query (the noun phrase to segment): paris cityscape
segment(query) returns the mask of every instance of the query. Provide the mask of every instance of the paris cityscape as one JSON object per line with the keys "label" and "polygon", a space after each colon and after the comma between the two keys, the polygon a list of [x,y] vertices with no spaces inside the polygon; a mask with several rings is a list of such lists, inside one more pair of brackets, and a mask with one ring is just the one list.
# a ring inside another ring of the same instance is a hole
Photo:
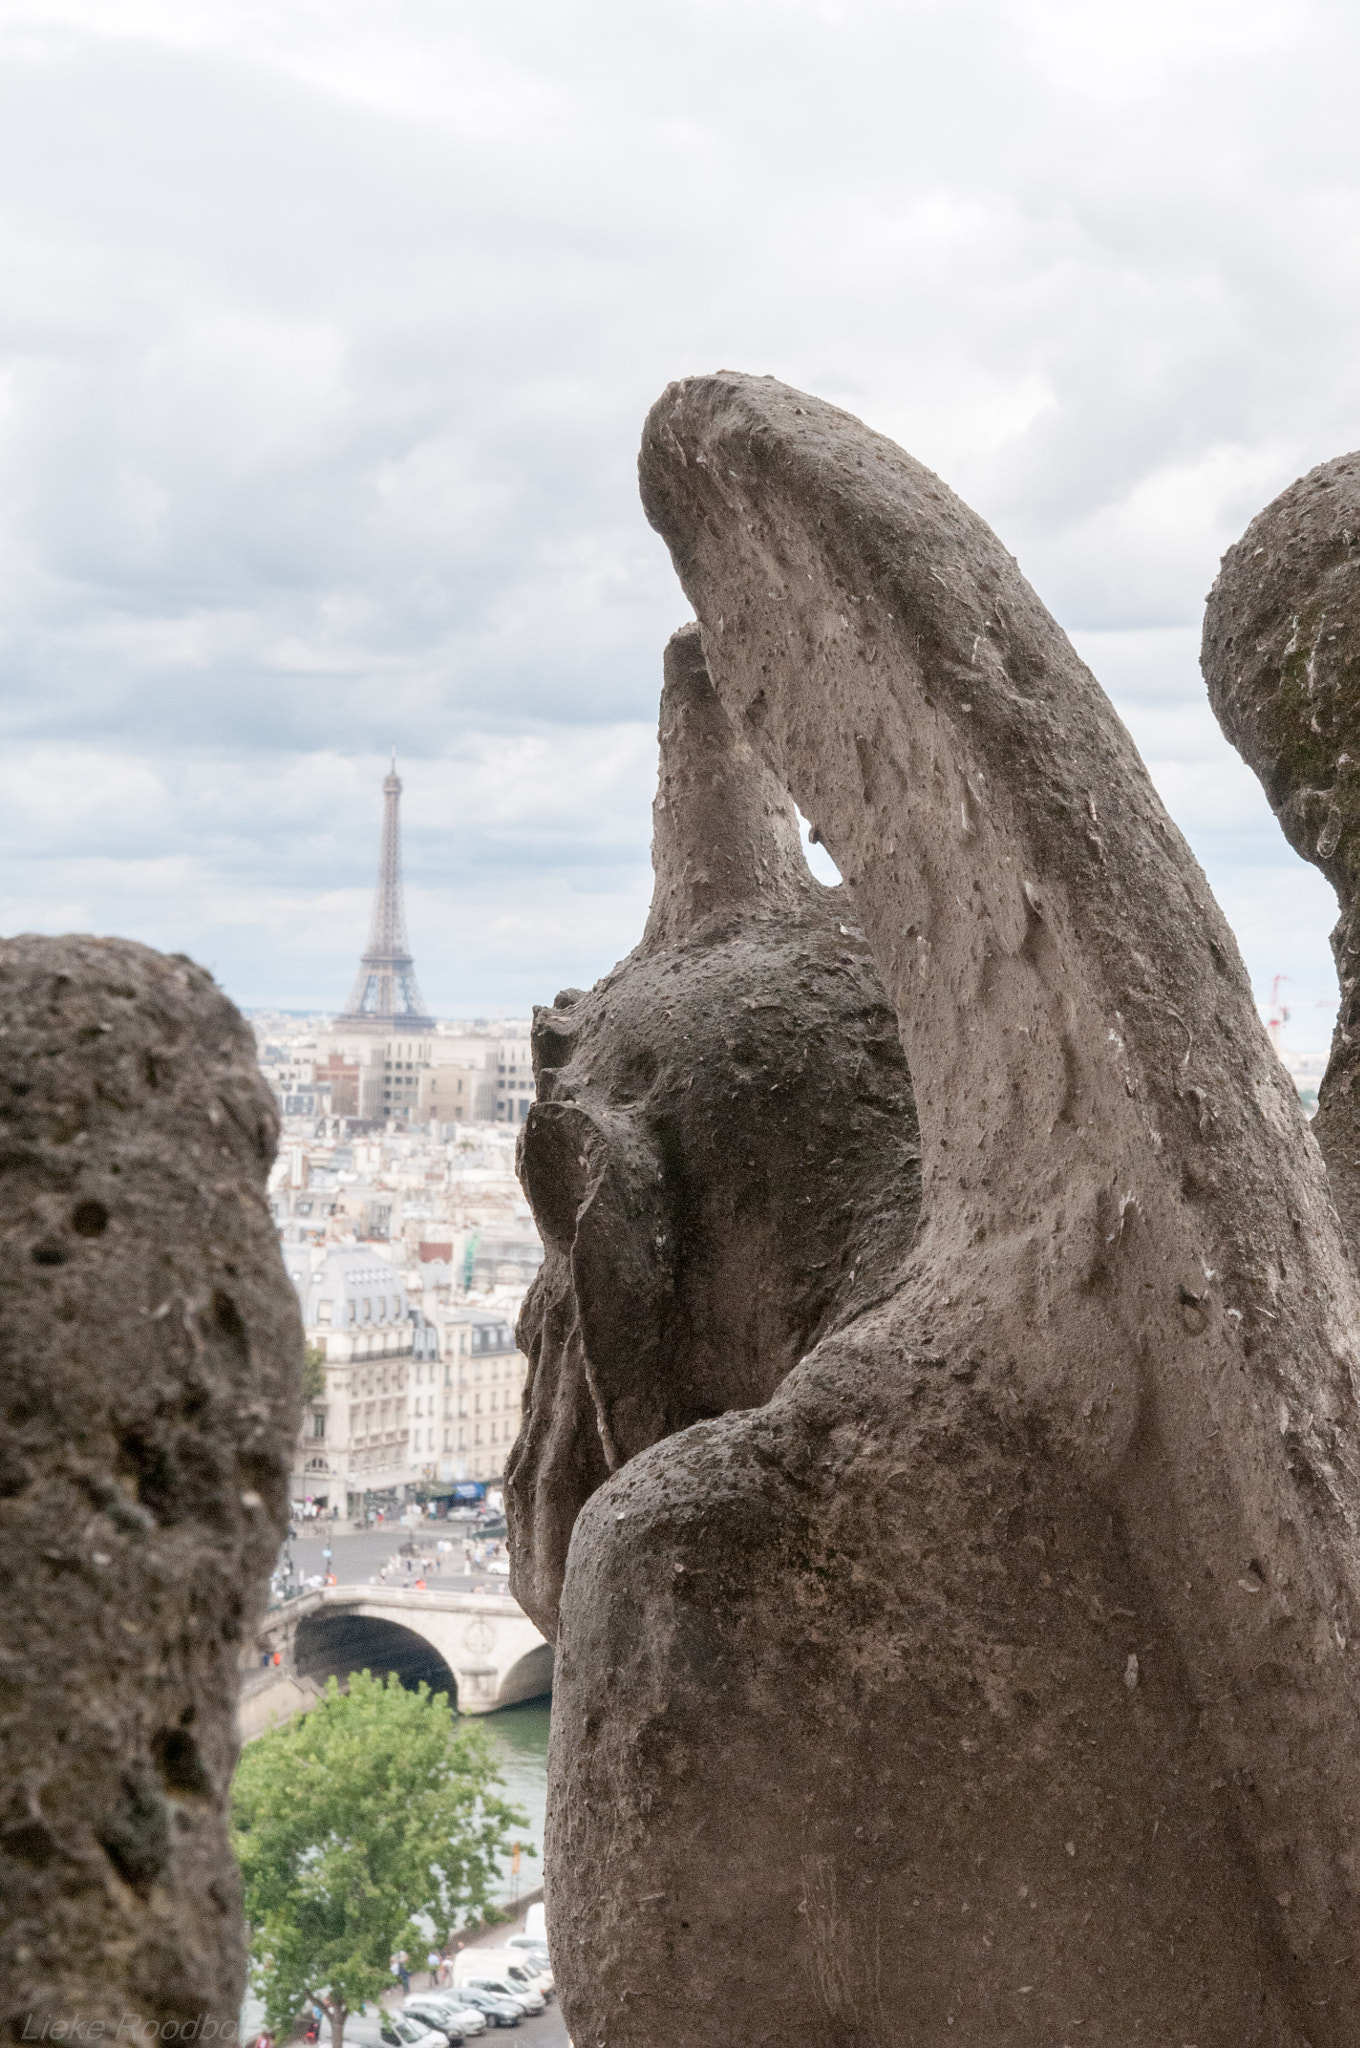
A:
{"label": "paris cityscape", "polygon": [[1360,405],[1360,175],[1352,135],[1360,14],[1341,0],[655,0],[404,0],[7,0],[0,7],[0,1125],[0,2047],[457,2048],[504,2029],[534,2048],[1350,2048],[1360,2035]]}
{"label": "paris cityscape", "polygon": [[[383,784],[378,872],[368,935],[346,1006],[330,1017],[254,1016],[260,1072],[278,1100],[282,1133],[267,1192],[287,1272],[301,1307],[309,1367],[290,1483],[290,1532],[274,1571],[264,1624],[242,1655],[240,1732],[249,1744],[319,1706],[331,1681],[354,1693],[362,1670],[433,1688],[490,1732],[501,1780],[519,1802],[517,1843],[487,1870],[489,1905],[527,1903],[519,1934],[533,1949],[507,1959],[513,1983],[463,1984],[451,2009],[408,2002],[409,2024],[435,2025],[439,2043],[475,2030],[476,1998],[497,1998],[545,2044],[565,2040],[541,1995],[520,1979],[544,1931],[527,1916],[542,1887],[525,1873],[542,1858],[551,1648],[509,1595],[502,1475],[520,1420],[527,1365],[515,1338],[519,1310],[543,1251],[516,1176],[515,1145],[533,1100],[529,1024],[518,1020],[443,1022],[426,1013],[407,930],[401,871],[401,782],[394,759]],[[374,2024],[361,2012],[339,2022],[344,2040],[374,2048]],[[425,1974],[432,1992],[450,1981],[443,1947]],[[241,2025],[257,2031],[266,2008],[248,1999]]]}
{"label": "paris cityscape", "polygon": [[325,1383],[306,1406],[293,1481],[294,1514],[363,1523],[408,1503],[493,1498],[518,1424],[526,1365],[513,1339],[518,1309],[543,1253],[515,1174],[514,1142],[530,1106],[533,1086],[528,1022],[447,1024],[425,1014],[406,928],[400,861],[400,781],[394,764],[384,783],[380,862],[370,931],[347,1006],[327,1020],[255,1015],[261,1071],[279,1099],[283,1136],[269,1191],[290,1278],[302,1304],[308,1346],[322,1363]]}

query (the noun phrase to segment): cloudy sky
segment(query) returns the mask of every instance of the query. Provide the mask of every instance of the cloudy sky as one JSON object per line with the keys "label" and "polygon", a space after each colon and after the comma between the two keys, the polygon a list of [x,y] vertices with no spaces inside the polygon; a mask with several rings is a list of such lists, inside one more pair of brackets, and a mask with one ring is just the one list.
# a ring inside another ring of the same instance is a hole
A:
{"label": "cloudy sky", "polygon": [[1290,855],[1253,781],[1216,734],[1197,671],[1198,624],[1219,556],[1258,508],[1309,465],[1360,444],[1360,158],[1354,148],[1360,13],[1317,0],[709,0],[0,0],[0,840],[0,929],[121,931],[202,958],[242,1004],[333,1008],[345,999],[367,923],[386,751],[395,745],[404,779],[409,922],[426,999],[443,1014],[511,1013],[596,976],[635,941],[644,911],[660,648],[687,608],[636,500],[635,453],[644,411],[670,377],[721,366],[772,373],[848,407],[929,463],[995,526],[1117,702],[1236,928],[1261,996],[1281,973],[1296,1048],[1325,1045],[1333,1005],[1327,885]]}

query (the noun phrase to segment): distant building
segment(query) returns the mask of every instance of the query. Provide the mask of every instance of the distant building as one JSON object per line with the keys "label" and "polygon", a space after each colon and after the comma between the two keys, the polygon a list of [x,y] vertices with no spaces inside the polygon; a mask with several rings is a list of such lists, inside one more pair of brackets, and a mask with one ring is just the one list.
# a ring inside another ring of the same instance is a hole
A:
{"label": "distant building", "polygon": [[466,1291],[489,1289],[497,1287],[515,1287],[522,1292],[532,1282],[543,1262],[543,1244],[531,1227],[515,1234],[477,1230],[469,1236],[465,1249],[461,1283]]}
{"label": "distant building", "polygon": [[332,1050],[323,1059],[319,1058],[314,1069],[317,1090],[325,1090],[328,1098],[328,1114],[353,1120],[360,1116],[360,1064],[358,1058],[349,1056],[345,1052]]}
{"label": "distant building", "polygon": [[527,1361],[516,1347],[512,1319],[506,1310],[459,1308],[442,1317],[440,1326],[447,1405],[441,1422],[439,1468],[429,1476],[447,1480],[471,1479],[488,1481],[500,1478],[521,1424]]}
{"label": "distant building", "polygon": [[412,1477],[410,1446],[414,1400],[425,1398],[413,1391],[435,1386],[439,1368],[438,1337],[434,1326],[409,1306],[402,1271],[368,1246],[332,1249],[312,1271],[293,1265],[289,1270],[300,1297],[308,1346],[323,1354],[325,1390],[307,1403],[294,1471],[293,1500],[357,1516],[366,1494],[403,1491]]}

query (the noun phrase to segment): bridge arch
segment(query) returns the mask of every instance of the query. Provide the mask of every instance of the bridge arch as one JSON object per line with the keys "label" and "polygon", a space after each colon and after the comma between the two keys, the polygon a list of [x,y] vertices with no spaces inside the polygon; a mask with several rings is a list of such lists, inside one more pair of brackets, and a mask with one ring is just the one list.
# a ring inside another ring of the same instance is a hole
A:
{"label": "bridge arch", "polygon": [[554,1656],[552,1645],[545,1641],[532,1647],[513,1664],[501,1680],[496,1705],[502,1707],[545,1696],[551,1692]]}
{"label": "bridge arch", "polygon": [[269,1615],[258,1646],[265,1667],[286,1655],[289,1679],[316,1681],[362,1668],[394,1673],[409,1686],[422,1681],[449,1695],[461,1715],[479,1715],[551,1693],[553,1651],[537,1627],[509,1595],[466,1594],[428,1588],[372,1585],[314,1588],[288,1607]]}
{"label": "bridge arch", "polygon": [[295,1642],[295,1668],[298,1676],[325,1679],[367,1669],[376,1675],[393,1673],[410,1689],[424,1681],[435,1692],[446,1693],[457,1707],[457,1678],[439,1649],[424,1634],[402,1622],[351,1610],[322,1608],[299,1619]]}

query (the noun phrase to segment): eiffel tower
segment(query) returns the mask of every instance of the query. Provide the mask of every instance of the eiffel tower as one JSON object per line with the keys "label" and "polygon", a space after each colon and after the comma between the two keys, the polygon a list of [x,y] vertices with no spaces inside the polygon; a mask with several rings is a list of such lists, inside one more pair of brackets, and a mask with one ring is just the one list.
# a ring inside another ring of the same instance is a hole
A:
{"label": "eiffel tower", "polygon": [[368,941],[345,1011],[334,1019],[333,1028],[424,1033],[434,1030],[435,1020],[425,1013],[406,933],[401,879],[399,805],[402,784],[396,772],[394,752],[391,769],[383,783],[384,811],[378,880]]}

